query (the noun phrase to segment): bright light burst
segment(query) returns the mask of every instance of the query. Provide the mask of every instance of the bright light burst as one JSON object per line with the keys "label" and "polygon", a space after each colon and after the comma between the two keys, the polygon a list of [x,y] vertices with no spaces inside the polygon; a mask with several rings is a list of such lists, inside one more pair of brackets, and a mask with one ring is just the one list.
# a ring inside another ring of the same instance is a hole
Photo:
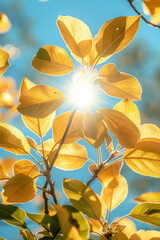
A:
{"label": "bright light burst", "polygon": [[97,86],[95,84],[96,74],[97,73],[93,72],[83,70],[79,72],[78,72],[74,75],[73,82],[71,86],[69,88],[68,98],[70,103],[74,104],[79,110],[83,111],[87,109],[91,108],[95,105],[96,101],[96,97],[97,93],[96,92],[96,88]]}

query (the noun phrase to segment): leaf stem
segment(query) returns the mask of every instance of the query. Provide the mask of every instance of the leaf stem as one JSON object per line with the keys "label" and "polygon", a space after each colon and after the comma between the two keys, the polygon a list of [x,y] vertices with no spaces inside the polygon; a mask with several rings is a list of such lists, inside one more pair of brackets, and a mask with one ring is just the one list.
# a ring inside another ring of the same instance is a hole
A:
{"label": "leaf stem", "polygon": [[46,171],[44,169],[33,155],[28,152],[26,152],[37,164],[38,165],[39,165],[42,170],[42,171]]}

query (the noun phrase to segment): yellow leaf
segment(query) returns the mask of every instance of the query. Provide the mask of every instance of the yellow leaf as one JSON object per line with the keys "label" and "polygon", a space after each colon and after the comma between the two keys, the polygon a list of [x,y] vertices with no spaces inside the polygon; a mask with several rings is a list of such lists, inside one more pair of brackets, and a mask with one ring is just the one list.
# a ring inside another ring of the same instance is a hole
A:
{"label": "yellow leaf", "polygon": [[[120,220],[118,224],[116,225],[115,226],[113,229],[113,231],[118,231],[118,230],[122,231],[128,238],[132,237],[130,236],[135,233],[137,229],[136,230],[136,226],[135,224],[131,219],[127,218],[122,218],[124,219]],[[117,217],[112,224],[113,224],[114,227],[114,222],[115,222],[115,224],[118,219]],[[122,227],[123,229],[123,230],[121,229]],[[112,225],[111,226],[112,228]]]}
{"label": "yellow leaf", "polygon": [[0,180],[4,180],[9,178],[9,177],[6,173],[4,169],[2,164],[1,163],[0,161]]}
{"label": "yellow leaf", "polygon": [[124,156],[124,159],[127,165],[134,171],[140,174],[155,177],[160,177],[160,140],[155,138],[145,138],[138,141],[133,149],[127,149]]}
{"label": "yellow leaf", "polygon": [[8,58],[9,60],[9,54],[6,52],[2,50],[0,50],[0,76],[5,72],[9,65]]}
{"label": "yellow leaf", "polygon": [[[44,154],[46,158],[47,159],[53,147],[55,147],[55,143],[53,139],[54,138],[50,139],[49,139],[43,143],[44,150]],[[38,146],[38,150],[42,153],[42,146],[40,146],[42,145]]]}
{"label": "yellow leaf", "polygon": [[88,143],[92,145],[93,147],[98,148],[101,146],[104,141],[106,136],[107,136],[107,130],[104,123],[103,124],[101,116],[98,116],[101,114],[95,113],[96,114],[92,114],[88,112],[84,114],[83,113],[81,120],[81,128],[80,126],[81,132],[81,137],[85,139]]}
{"label": "yellow leaf", "polygon": [[128,187],[126,179],[122,176],[120,174],[118,178],[112,178],[114,179],[110,181],[109,184],[104,187],[103,188],[101,194],[102,198],[105,203],[107,207],[110,211],[114,209],[116,207],[122,202],[123,202],[126,197],[127,197],[128,191]]}
{"label": "yellow leaf", "polygon": [[30,89],[35,86],[37,86],[35,84],[30,81],[30,80],[25,77],[24,77],[21,84],[20,89],[20,95],[21,95],[26,91]]}
{"label": "yellow leaf", "polygon": [[83,59],[89,52],[91,50],[92,44],[92,36],[89,29],[87,25],[80,20],[76,18],[68,16],[59,16],[57,22],[58,26],[62,36],[68,47],[74,55]]}
{"label": "yellow leaf", "polygon": [[6,150],[14,153],[19,155],[22,154],[26,154],[30,152],[30,147],[27,140],[23,134],[20,130],[6,123],[0,123],[0,147],[4,148]]}
{"label": "yellow leaf", "polygon": [[139,138],[140,138],[140,133],[136,125],[127,117],[123,114],[118,111],[110,109],[102,109],[100,110],[99,110],[103,117],[105,124],[106,122],[107,127],[110,131],[117,139],[120,144],[124,147],[126,148],[130,148],[134,146]]}
{"label": "yellow leaf", "polygon": [[146,192],[148,193],[144,193],[134,199],[134,201],[141,202],[151,202],[149,203],[153,202],[156,203],[160,203],[160,192]]}
{"label": "yellow leaf", "polygon": [[[73,170],[81,168],[85,163],[88,158],[86,148],[81,145],[75,142],[68,144],[63,144],[63,145],[54,164],[55,167],[65,170]],[[50,156],[48,160],[49,160],[51,164],[52,160],[53,159],[58,147],[58,144]]]}
{"label": "yellow leaf", "polygon": [[[55,142],[58,143],[60,142],[63,137],[64,134],[68,124],[70,117],[70,116],[72,112],[65,112],[56,117],[53,122],[53,137]],[[81,113],[77,111],[73,119],[70,127],[66,137],[64,143],[70,143],[79,140],[81,137],[79,132],[80,128],[79,124],[79,120],[81,116]]]}
{"label": "yellow leaf", "polygon": [[[117,179],[119,176],[120,171],[122,167],[122,163],[124,162],[120,161],[114,163],[108,167],[107,165],[103,168],[102,168],[98,174],[97,178],[102,184],[104,186],[108,185],[113,179]],[[89,169],[93,175],[95,173],[96,167],[95,165],[91,165],[90,164]]]}
{"label": "yellow leaf", "polygon": [[28,128],[39,136],[43,136],[48,132],[52,125],[56,113],[54,112],[50,114],[46,117],[37,119],[38,118],[34,118],[22,115],[22,118],[25,124]]}
{"label": "yellow leaf", "polygon": [[39,175],[39,168],[34,164],[30,161],[28,160],[19,160],[15,162],[13,166],[13,171],[15,176],[16,175],[20,173],[24,173],[23,174],[28,176],[32,178],[32,179]]}
{"label": "yellow leaf", "polygon": [[144,124],[139,127],[140,133],[140,137],[141,139],[146,138],[155,138],[160,139],[160,130],[156,125],[152,124]]}
{"label": "yellow leaf", "polygon": [[19,99],[20,103],[20,105],[18,107],[18,111],[22,114],[30,117],[39,118],[43,118],[54,112],[57,108],[61,106],[65,100],[65,97],[63,93],[59,90],[55,88],[43,85],[38,85],[40,86],[35,86],[30,89],[22,94]]}
{"label": "yellow leaf", "polygon": [[99,72],[98,76],[102,79],[98,80],[100,86],[108,95],[119,98],[124,99],[136,100],[140,100],[142,91],[141,87],[137,79],[131,75],[120,72],[117,70],[114,64],[108,64],[104,66],[103,66]]}
{"label": "yellow leaf", "polygon": [[36,187],[35,183],[32,178],[28,176],[21,173],[20,173],[9,179],[3,186],[4,191],[2,194],[2,196],[3,204],[18,203],[24,203],[32,200],[34,197],[36,193]]}
{"label": "yellow leaf", "polygon": [[151,16],[151,22],[155,24],[156,24],[160,23],[160,2],[156,0],[143,0],[143,3],[144,11],[146,14],[150,14]]}
{"label": "yellow leaf", "polygon": [[32,138],[28,137],[27,136],[27,140],[31,148],[35,150],[37,149],[37,144]]}
{"label": "yellow leaf", "polygon": [[135,125],[138,126],[140,125],[140,114],[138,109],[136,105],[131,101],[127,99],[125,100],[123,100],[115,105],[113,109],[118,111],[122,113],[128,117],[132,122],[134,122]]}
{"label": "yellow leaf", "polygon": [[82,239],[77,228],[75,227],[77,226],[72,225],[70,221],[70,216],[68,210],[63,207],[58,206],[60,205],[55,205],[55,208],[57,211],[58,218],[62,233],[63,233],[64,237],[64,239],[69,240],[69,239],[76,240],[82,240]]}
{"label": "yellow leaf", "polygon": [[107,148],[110,153],[112,153],[113,149],[114,149],[113,144],[113,143],[112,139],[108,133],[107,132],[105,140],[106,142]]}
{"label": "yellow leaf", "polygon": [[32,62],[32,66],[38,71],[42,73],[54,76],[64,75],[72,71],[74,66],[73,67],[73,63],[68,54],[65,50],[61,48],[62,47],[47,45],[49,46],[44,46],[40,48],[33,60]]}
{"label": "yellow leaf", "polygon": [[152,231],[154,230],[148,231],[141,230],[133,234],[129,240],[160,240],[160,232],[158,231]]}
{"label": "yellow leaf", "polygon": [[87,218],[87,220],[90,226],[90,231],[96,233],[101,233],[102,231],[102,226],[100,222],[100,221],[90,218]]}
{"label": "yellow leaf", "polygon": [[9,31],[11,27],[11,23],[8,18],[7,15],[6,15],[2,13],[0,13],[0,34],[5,33]]}
{"label": "yellow leaf", "polygon": [[133,39],[139,27],[140,17],[134,16],[132,17],[119,17],[111,20],[105,23],[101,28],[99,32],[95,37],[92,44],[92,48],[89,54],[85,60],[86,65],[94,65],[99,64],[105,61],[114,54],[120,51],[128,45]]}
{"label": "yellow leaf", "polygon": [[16,160],[16,159],[12,157],[8,157],[6,158],[1,161],[0,162],[0,163],[3,167],[5,171],[7,174],[8,175],[10,175],[12,170],[12,167],[14,163]]}
{"label": "yellow leaf", "polygon": [[[22,115],[22,118],[25,124],[28,128],[39,136],[43,136],[48,132],[52,125],[54,117],[55,117],[55,112],[54,112],[47,116],[48,117],[38,119]],[[36,85],[30,81],[30,80],[25,77],[24,76],[21,86],[20,91],[20,95],[21,95],[26,91],[30,89]]]}
{"label": "yellow leaf", "polygon": [[24,240],[34,240],[34,239],[30,232],[27,231],[23,229],[20,229],[20,233],[22,236]]}

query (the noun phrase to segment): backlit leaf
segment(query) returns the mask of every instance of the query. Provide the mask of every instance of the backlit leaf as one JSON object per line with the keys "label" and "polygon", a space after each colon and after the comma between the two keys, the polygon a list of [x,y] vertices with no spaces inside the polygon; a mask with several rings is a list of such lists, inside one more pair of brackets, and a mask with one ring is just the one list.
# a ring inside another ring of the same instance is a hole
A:
{"label": "backlit leaf", "polygon": [[[88,158],[86,148],[81,145],[75,142],[73,143],[67,144],[63,144],[63,145],[54,164],[55,167],[65,170],[73,170],[81,168],[84,164]],[[52,158],[53,159],[58,147],[58,144],[50,156],[48,160],[51,162],[52,162]]]}
{"label": "backlit leaf", "polygon": [[0,123],[0,147],[4,148],[6,150],[14,153],[19,155],[20,154],[25,154],[29,152],[30,152],[30,147],[27,141],[27,140],[23,134],[20,130],[6,123]]}
{"label": "backlit leaf", "polygon": [[99,220],[96,220],[91,218],[87,218],[87,220],[90,226],[90,232],[92,232],[101,233],[102,231],[102,226]]}
{"label": "backlit leaf", "polygon": [[138,205],[130,212],[129,216],[137,220],[148,223],[153,225],[158,226],[160,227],[160,220],[159,222],[160,216],[160,204],[152,203],[142,203]]}
{"label": "backlit leaf", "polygon": [[20,105],[18,107],[18,111],[22,114],[30,117],[39,118],[43,118],[54,112],[57,108],[61,106],[65,100],[65,97],[63,93],[59,90],[55,88],[43,85],[39,85],[39,86],[32,87],[32,88],[22,94],[19,99],[20,103]]}
{"label": "backlit leaf", "polygon": [[2,196],[3,204],[18,203],[24,203],[32,200],[34,197],[36,193],[36,187],[35,183],[32,178],[28,176],[21,173],[20,173],[9,179],[3,186],[4,192],[3,190]]}
{"label": "backlit leaf", "polygon": [[6,173],[0,161],[0,180],[4,180],[9,178],[9,177]]}
{"label": "backlit leaf", "polygon": [[[108,185],[113,179],[117,179],[119,176],[122,165],[122,161],[118,161],[120,162],[116,162],[109,166],[106,165],[104,168],[102,168],[98,174],[97,178],[102,184],[104,186]],[[91,165],[90,164],[89,169],[93,175],[95,173],[96,167],[95,165]]]}
{"label": "backlit leaf", "polygon": [[[115,221],[116,224],[116,220],[120,222],[118,222],[118,225],[117,223],[113,229],[114,231],[118,231],[119,230],[120,232],[122,230],[123,233],[129,238],[131,237],[131,235],[135,233],[137,229],[136,230],[136,226],[135,224],[132,220],[128,218],[124,218],[119,221],[118,218],[116,219],[115,219],[113,223],[112,223],[113,225]],[[121,228],[122,226],[123,230],[121,229]],[[111,226],[112,228],[112,225]]]}
{"label": "backlit leaf", "polygon": [[159,139],[151,138],[145,138],[138,141],[133,149],[127,149],[124,156],[124,159],[127,165],[134,171],[140,174],[155,177],[160,177],[160,141]]}
{"label": "backlit leaf", "polygon": [[123,202],[126,197],[127,197],[128,191],[128,187],[126,179],[122,176],[120,174],[118,178],[114,178],[110,181],[108,185],[105,185],[102,190],[101,195],[107,207],[110,211],[114,209],[116,207],[122,202]]}
{"label": "backlit leaf", "polygon": [[63,188],[65,193],[74,207],[80,211],[85,214],[89,217],[95,219],[99,219],[104,218],[106,213],[106,209],[103,202],[99,196],[89,187],[83,183],[77,180],[71,179],[65,179],[63,184]]}
{"label": "backlit leaf", "polygon": [[26,91],[30,89],[35,86],[37,86],[32,82],[28,79],[29,78],[24,77],[21,84],[20,89],[20,95],[21,95]]}
{"label": "backlit leaf", "polygon": [[[64,134],[68,124],[70,117],[70,116],[72,112],[65,112],[56,117],[53,122],[53,137],[55,142],[58,143],[60,142],[63,137]],[[64,143],[70,143],[79,140],[81,137],[79,131],[80,126],[79,125],[79,121],[81,114],[82,113],[77,112],[73,118],[72,122],[66,137]]]}
{"label": "backlit leaf", "polygon": [[31,148],[35,150],[37,149],[37,144],[32,138],[28,137],[27,136],[27,140]]}
{"label": "backlit leaf", "polygon": [[141,139],[146,138],[155,138],[160,139],[160,130],[156,125],[152,124],[144,124],[139,127],[140,133],[140,137]]}
{"label": "backlit leaf", "polygon": [[1,34],[5,33],[9,31],[11,27],[11,23],[8,18],[7,15],[6,15],[2,13],[0,13],[0,34]]}
{"label": "backlit leaf", "polygon": [[83,59],[89,52],[91,50],[92,44],[92,36],[89,29],[87,25],[80,20],[76,18],[68,16],[59,16],[57,22],[59,29],[64,40],[71,51],[74,55]]}
{"label": "backlit leaf", "polygon": [[101,116],[98,116],[101,114],[95,113],[97,114],[92,114],[88,112],[84,114],[83,113],[81,120],[81,124],[80,131],[81,137],[85,139],[88,143],[92,145],[93,147],[98,148],[101,146],[104,141],[107,134],[107,130],[104,123],[103,124]]}
{"label": "backlit leaf", "polygon": [[9,60],[9,55],[6,51],[2,50],[0,50],[0,76],[5,72],[9,65],[8,58]]}
{"label": "backlit leaf", "polygon": [[28,116],[22,115],[22,118],[25,124],[28,128],[39,136],[41,135],[43,136],[48,132],[52,125],[56,113],[54,112],[50,114],[46,117],[37,119],[38,118],[33,118]]}
{"label": "backlit leaf", "polygon": [[15,162],[13,166],[13,171],[15,176],[16,175],[20,173],[24,173],[23,174],[28,176],[32,178],[32,179],[39,175],[39,168],[34,164],[30,161],[28,160],[19,160]]}
{"label": "backlit leaf", "polygon": [[115,53],[116,53],[120,51],[128,45],[133,39],[139,27],[140,17],[134,16],[132,17],[119,17],[111,20],[105,23],[101,28],[98,33],[93,40],[91,52],[90,51],[89,56],[85,61],[86,65],[94,65],[99,64],[105,61],[111,56]]}
{"label": "backlit leaf", "polygon": [[16,206],[10,205],[8,205],[0,204],[0,220],[2,220],[8,223],[9,224],[19,227],[26,228],[26,225],[24,221],[26,219],[26,215],[24,211],[20,208]]}
{"label": "backlit leaf", "polygon": [[140,100],[141,98],[141,96],[142,90],[140,85],[136,78],[128,74],[122,73],[117,70],[114,64],[108,64],[104,66],[103,66],[99,72],[99,77],[100,75],[101,79],[97,81],[99,82],[100,86],[108,95],[119,98],[124,99],[136,100]]}
{"label": "backlit leaf", "polygon": [[151,16],[151,22],[155,24],[156,24],[160,23],[160,2],[156,0],[143,0],[144,11],[146,14],[150,14]]}
{"label": "backlit leaf", "polygon": [[64,239],[69,240],[69,239],[76,240],[82,240],[82,239],[79,232],[77,227],[71,223],[72,218],[71,218],[70,214],[65,207],[62,207],[58,205],[55,205],[55,208],[57,211],[58,218],[61,229],[62,234],[63,232],[64,238]]}
{"label": "backlit leaf", "polygon": [[34,239],[31,233],[28,231],[21,229],[20,230],[20,235],[22,235],[23,239],[24,240],[34,240]]}
{"label": "backlit leaf", "polygon": [[125,100],[123,100],[115,105],[113,109],[118,111],[122,113],[128,117],[132,122],[134,122],[135,125],[138,126],[140,125],[140,114],[138,109],[136,105],[131,101],[127,99]]}
{"label": "backlit leaf", "polygon": [[160,192],[146,192],[148,193],[144,193],[134,199],[134,201],[143,202],[149,202],[160,203]]}
{"label": "backlit leaf", "polygon": [[73,63],[68,54],[65,50],[61,48],[62,47],[48,45],[48,46],[41,47],[34,58],[32,62],[32,66],[38,71],[42,73],[55,76],[64,75],[72,71],[74,66],[73,67]]}
{"label": "backlit leaf", "polygon": [[16,160],[16,158],[10,157],[6,157],[8,158],[4,158],[1,162],[0,160],[0,163],[3,167],[5,171],[8,175],[10,175],[12,171],[12,167],[14,163]]}
{"label": "backlit leaf", "polygon": [[129,240],[160,240],[160,232],[158,231],[150,230],[148,231],[142,230],[139,231],[133,234]]}
{"label": "backlit leaf", "polygon": [[117,139],[120,144],[124,147],[126,148],[130,148],[134,146],[139,138],[140,138],[140,133],[136,125],[126,116],[120,112],[115,110],[109,109],[102,109],[100,110],[99,110],[103,117],[105,124],[106,122],[107,127],[110,131]]}

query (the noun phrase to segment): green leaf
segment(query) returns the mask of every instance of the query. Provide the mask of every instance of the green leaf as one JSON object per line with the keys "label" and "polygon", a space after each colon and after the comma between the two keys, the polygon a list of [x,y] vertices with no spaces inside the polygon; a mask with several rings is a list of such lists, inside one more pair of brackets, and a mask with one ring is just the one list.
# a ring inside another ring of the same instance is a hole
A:
{"label": "green leaf", "polygon": [[51,216],[46,214],[35,214],[27,213],[27,217],[31,219],[34,222],[46,229],[47,231],[52,233],[53,237],[55,237],[59,231],[60,229],[58,225],[58,219],[56,215],[55,216]]}
{"label": "green leaf", "polygon": [[65,193],[74,207],[91,218],[98,219],[104,218],[106,214],[106,207],[105,207],[103,202],[97,194],[89,187],[85,184],[77,180],[71,179],[64,179],[63,188]]}
{"label": "green leaf", "polygon": [[26,217],[26,215],[24,211],[16,206],[10,205],[6,205],[0,204],[0,220],[2,220],[8,223],[9,224],[19,227],[26,228],[26,223],[24,221]]}
{"label": "green leaf", "polygon": [[153,225],[158,226],[160,227],[160,204],[152,203],[143,203],[138,205],[130,212],[129,216],[133,218]]}
{"label": "green leaf", "polygon": [[5,239],[0,237],[0,240],[7,240]]}
{"label": "green leaf", "polygon": [[71,220],[70,218],[71,223],[77,227],[79,231],[79,233],[83,240],[87,240],[89,236],[89,226],[84,217],[75,207],[67,205],[64,205],[65,208],[69,211],[71,215]]}

